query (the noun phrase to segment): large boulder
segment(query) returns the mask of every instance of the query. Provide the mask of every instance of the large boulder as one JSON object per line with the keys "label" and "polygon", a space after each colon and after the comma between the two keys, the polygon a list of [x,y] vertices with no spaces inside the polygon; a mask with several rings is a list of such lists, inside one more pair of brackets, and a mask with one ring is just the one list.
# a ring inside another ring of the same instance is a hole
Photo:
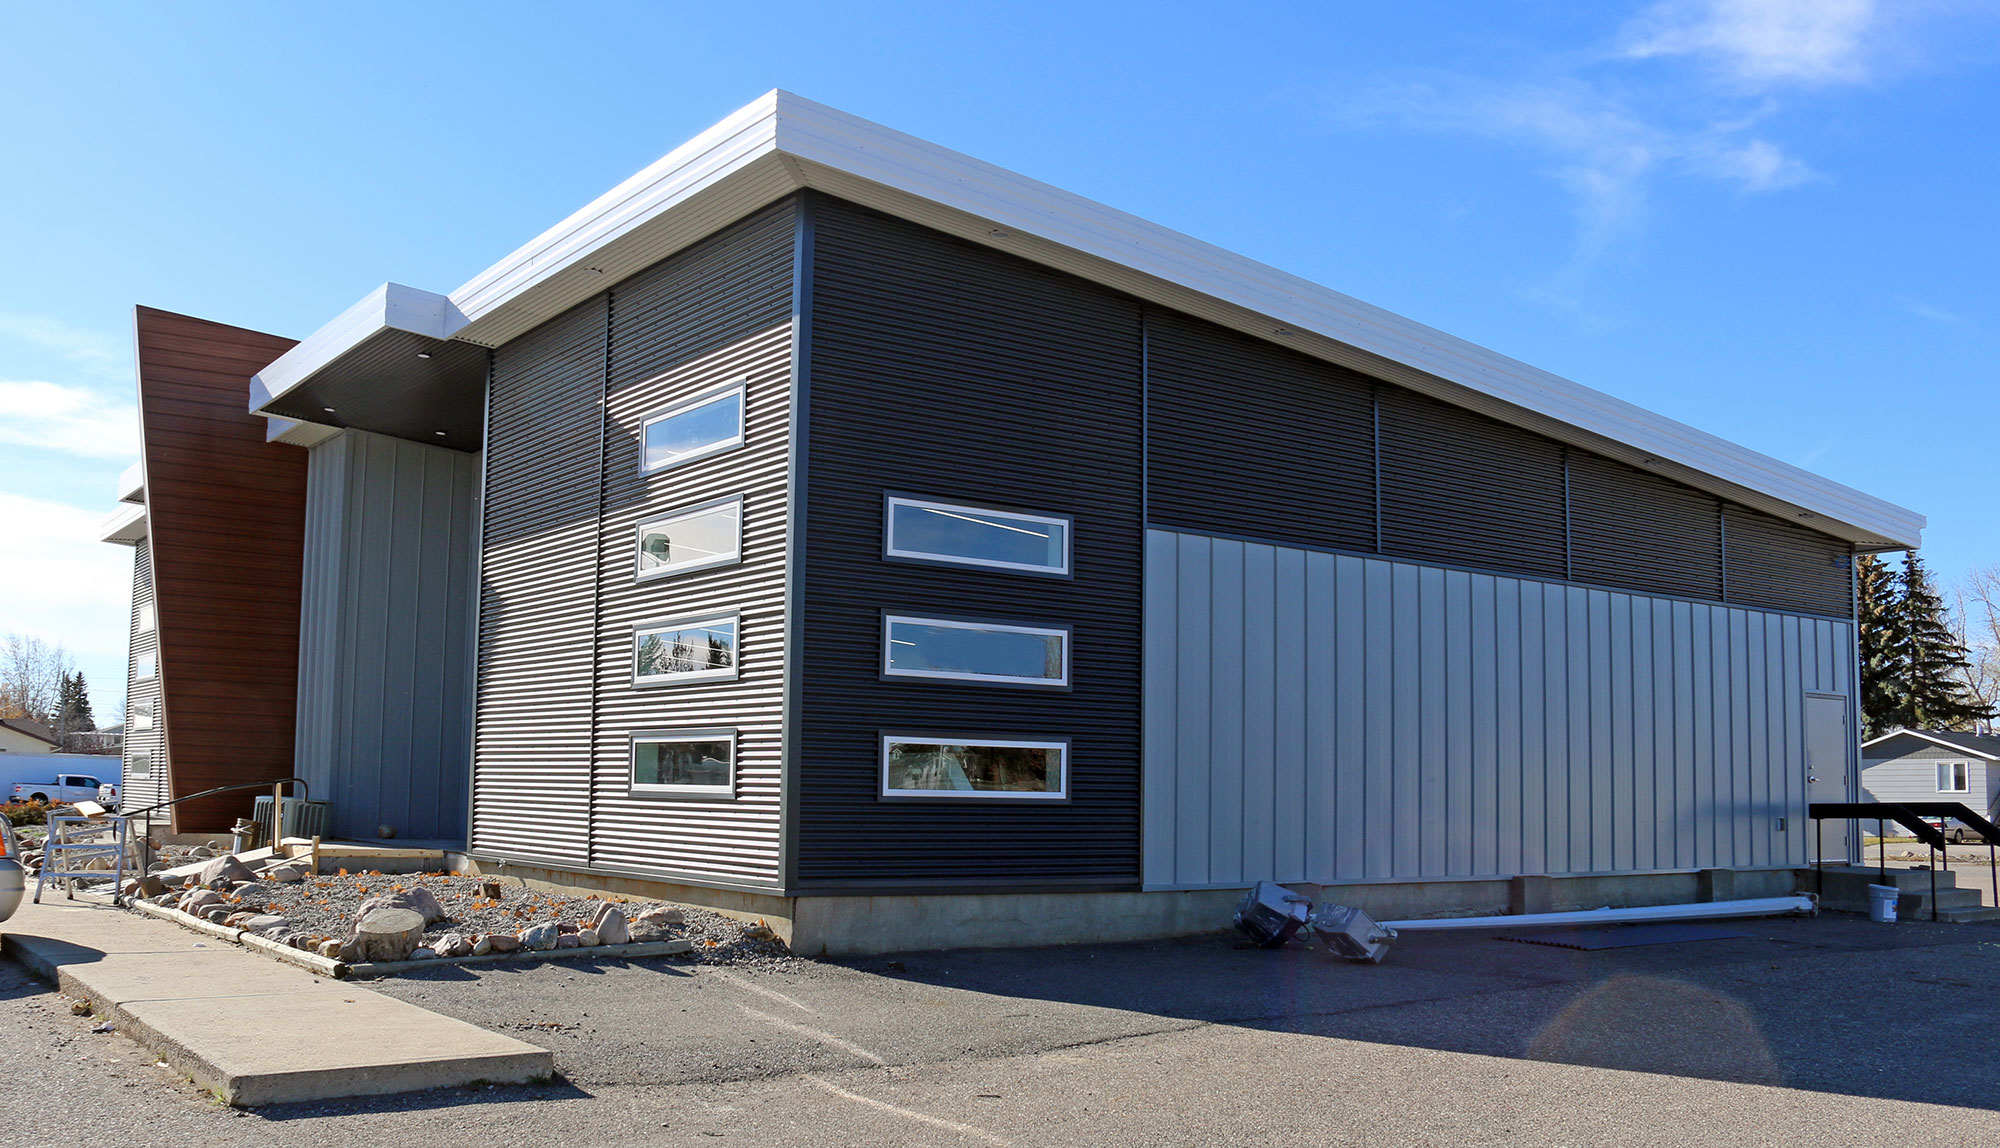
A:
{"label": "large boulder", "polygon": [[[343,946],[342,959],[352,963],[405,961],[421,945],[426,922],[421,913],[408,908],[382,907],[364,913],[360,916],[347,946]],[[353,957],[346,956],[349,946],[353,951]]]}
{"label": "large boulder", "polygon": [[282,884],[298,883],[303,881],[305,877],[304,868],[287,864],[280,864],[266,871],[264,878],[269,881]]}
{"label": "large boulder", "polygon": [[560,935],[556,922],[546,922],[531,926],[521,932],[520,939],[525,948],[537,951],[545,951],[555,949]]}
{"label": "large boulder", "polygon": [[584,926],[594,932],[600,944],[613,945],[627,943],[630,939],[628,923],[623,911],[614,905],[607,902],[599,905]]}
{"label": "large boulder", "polygon": [[427,925],[448,920],[448,914],[436,898],[428,889],[419,886],[404,890],[370,898],[362,902],[357,911],[357,917],[364,917],[373,910],[389,908],[411,910],[421,915]]}
{"label": "large boulder", "polygon": [[511,953],[520,950],[522,946],[522,939],[514,934],[496,933],[485,935],[484,940],[488,945],[491,953]]}
{"label": "large boulder", "polygon": [[227,904],[226,899],[216,892],[206,889],[197,889],[184,895],[178,904],[180,911],[201,917],[210,908]]}
{"label": "large boulder", "polygon": [[196,876],[196,885],[215,888],[253,880],[255,875],[249,868],[233,855],[224,855],[213,859],[203,866]]}
{"label": "large boulder", "polygon": [[635,943],[643,943],[671,939],[679,934],[685,918],[680,911],[662,906],[654,906],[633,917],[629,923],[630,940]]}

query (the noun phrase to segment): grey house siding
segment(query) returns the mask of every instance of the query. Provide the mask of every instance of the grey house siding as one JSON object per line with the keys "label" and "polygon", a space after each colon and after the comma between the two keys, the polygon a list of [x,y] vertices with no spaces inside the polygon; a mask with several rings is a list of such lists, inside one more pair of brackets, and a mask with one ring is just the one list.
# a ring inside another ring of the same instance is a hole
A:
{"label": "grey house siding", "polygon": [[[142,808],[166,800],[168,766],[165,733],[165,717],[162,706],[158,662],[157,625],[143,634],[138,627],[140,610],[154,602],[150,540],[142,538],[134,546],[134,580],[129,624],[128,673],[125,730],[121,762],[121,804],[127,811]],[[135,703],[148,702],[154,707],[155,725],[150,731],[134,731],[131,718]],[[139,658],[147,653],[155,656],[155,675],[149,679],[139,679],[137,673]],[[151,754],[149,775],[136,776],[131,766],[134,754]]]}
{"label": "grey house siding", "polygon": [[[779,753],[784,673],[783,616],[795,201],[784,201],[741,221],[495,350],[488,402],[472,842],[475,852],[570,867],[641,873],[766,888],[778,881]],[[735,681],[638,688],[632,682],[633,625],[712,606],[742,611],[742,676]],[[694,802],[630,796],[628,736],[635,731],[720,726],[739,729],[737,798]],[[745,497],[744,564],[643,583],[634,581],[636,522],[687,505],[737,493]],[[745,447],[643,477],[638,473],[641,422],[677,399],[735,379],[747,379]]]}
{"label": "grey house siding", "polygon": [[1148,888],[1231,886],[1262,878],[1323,882],[1440,879],[1804,864],[1803,695],[1809,691],[1851,694],[1852,626],[1845,622],[1154,530],[1147,553],[1145,882]]}
{"label": "grey house siding", "polygon": [[[1142,433],[1140,306],[1134,301],[1022,260],[838,201],[814,197],[809,417],[795,856],[797,890],[1136,886],[1139,870],[1139,773]],[[886,610],[1072,625],[1074,689],[1062,692],[880,679],[881,614]],[[975,736],[1057,736],[1071,739],[1071,798],[1065,803],[883,801],[878,795],[879,735],[895,729]],[[884,561],[884,496],[891,493],[1074,515],[1074,577],[1067,579]]]}
{"label": "grey house siding", "polygon": [[[1869,747],[1862,764],[1861,781],[1865,800],[1885,802],[1922,801],[1958,801],[1985,815],[2000,809],[2000,769],[1993,769],[1994,764],[1972,753],[1933,744],[1914,738],[1902,738]],[[1947,761],[1968,763],[1969,790],[1964,793],[1940,792],[1937,783],[1937,763]]]}
{"label": "grey house siding", "polygon": [[313,797],[333,802],[333,831],[343,837],[371,838],[388,825],[399,839],[462,840],[465,829],[472,700],[469,599],[473,591],[474,522],[479,456],[362,431],[347,431],[310,448],[303,573],[296,767]]}

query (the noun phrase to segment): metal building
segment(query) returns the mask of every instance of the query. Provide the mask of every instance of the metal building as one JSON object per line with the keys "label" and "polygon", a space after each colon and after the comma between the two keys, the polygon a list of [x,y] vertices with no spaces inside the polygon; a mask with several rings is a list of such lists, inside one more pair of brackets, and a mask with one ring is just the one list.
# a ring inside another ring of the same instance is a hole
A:
{"label": "metal building", "polygon": [[446,296],[390,283],[255,373],[248,400],[276,441],[310,448],[296,752],[361,819],[461,820],[467,864],[579,884],[641,889],[768,917],[806,951],[1155,935],[1215,925],[1233,892],[1260,878],[1340,887],[1341,898],[1396,912],[1495,910],[1531,876],[1592,905],[1693,896],[1704,869],[1785,890],[1810,856],[1806,804],[1855,794],[1853,555],[1916,545],[1923,517],[1479,347],[1101,205],[783,92],[772,92],[672,153]]}

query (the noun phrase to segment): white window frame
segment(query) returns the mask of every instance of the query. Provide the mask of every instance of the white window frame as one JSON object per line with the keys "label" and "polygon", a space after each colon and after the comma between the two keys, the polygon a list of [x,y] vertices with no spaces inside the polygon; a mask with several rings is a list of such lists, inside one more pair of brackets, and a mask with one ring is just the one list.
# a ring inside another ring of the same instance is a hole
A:
{"label": "white window frame", "polygon": [[135,632],[142,634],[152,633],[155,629],[157,624],[155,606],[150,602],[139,604]]}
{"label": "white window frame", "polygon": [[[1066,690],[1070,683],[1072,632],[1068,627],[1031,625],[897,614],[884,614],[882,628],[881,670],[884,677],[951,681],[963,683],[1020,686]],[[1059,637],[1063,640],[1060,678],[1034,677],[954,671],[902,669],[893,668],[891,646],[898,643],[893,631],[898,623],[950,629],[1032,634],[1044,637]]]}
{"label": "white window frame", "polygon": [[[1069,800],[1070,766],[1070,744],[1068,740],[1043,738],[1013,739],[982,735],[938,734],[919,732],[889,732],[880,736],[878,770],[878,795],[885,800],[964,800],[1030,802],[1065,802]],[[913,790],[889,788],[890,746],[900,743],[959,745],[998,748],[1030,748],[1058,750],[1060,771],[1060,788],[1052,791]]]}
{"label": "white window frame", "polygon": [[[634,544],[634,576],[636,581],[650,581],[703,570],[738,564],[742,561],[744,496],[733,495],[682,508],[647,518],[635,525]],[[731,505],[735,507],[734,549],[728,554],[647,569],[643,565],[643,543],[649,528],[654,528],[706,515]]]}
{"label": "white window frame", "polygon": [[[1071,573],[1074,542],[1074,520],[1067,516],[1040,514],[890,495],[886,499],[884,521],[885,556],[891,558],[968,567],[1015,571],[1047,576],[1067,577]],[[931,552],[898,547],[895,537],[896,511],[901,506],[948,515],[975,515],[1010,518],[1021,522],[1063,527],[1062,563],[1059,568],[1041,564],[1020,563]]]}
{"label": "white window frame", "polygon": [[131,727],[133,731],[152,730],[155,726],[156,716],[154,710],[155,702],[150,699],[131,702],[132,713],[131,718]]}
{"label": "white window frame", "polygon": [[[693,396],[644,419],[639,438],[639,469],[642,474],[653,474],[676,468],[700,459],[740,448],[746,441],[745,427],[747,420],[747,380],[739,380]],[[732,437],[714,442],[674,459],[649,466],[647,462],[647,436],[651,426],[725,399],[733,394],[738,398],[736,432]]]}
{"label": "white window frame", "polygon": [[146,651],[135,655],[134,676],[136,680],[150,680],[157,677],[158,667],[158,656],[157,651]]}
{"label": "white window frame", "polygon": [[[690,797],[735,799],[739,748],[738,731],[734,728],[690,729],[636,731],[628,738],[628,792],[634,796]],[[721,785],[640,784],[635,780],[637,748],[642,744],[710,742],[725,741],[729,744],[728,781]]]}
{"label": "white window frame", "polygon": [[[1967,761],[1939,761],[1935,763],[1937,768],[1938,793],[1970,793],[1970,785],[1971,763]],[[1966,781],[1965,787],[1947,788],[1945,784],[1945,770],[1951,770],[1954,780],[1961,770]]]}
{"label": "white window frame", "polygon": [[[735,610],[721,610],[683,615],[639,623],[633,626],[630,661],[633,686],[643,688],[678,685],[702,681],[734,680],[739,677],[743,653],[740,612]],[[641,676],[638,663],[640,641],[649,634],[682,629],[701,624],[725,620],[731,624],[735,635],[734,655],[731,666],[725,669],[714,668],[667,674]]]}
{"label": "white window frame", "polygon": [[[151,751],[135,751],[130,755],[128,767],[124,772],[131,777],[151,776]],[[140,761],[145,763],[143,767],[139,766]]]}

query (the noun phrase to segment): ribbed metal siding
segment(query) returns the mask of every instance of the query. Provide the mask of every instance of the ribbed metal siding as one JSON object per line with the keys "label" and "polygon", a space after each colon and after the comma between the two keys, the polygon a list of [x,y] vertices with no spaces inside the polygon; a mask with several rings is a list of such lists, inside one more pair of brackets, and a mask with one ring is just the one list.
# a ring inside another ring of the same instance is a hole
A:
{"label": "ribbed metal siding", "polygon": [[1379,389],[1382,553],[1392,556],[1560,578],[1566,573],[1563,447],[1554,441],[1397,387]]}
{"label": "ribbed metal siding", "polygon": [[[168,792],[165,720],[159,685],[157,623],[152,631],[142,634],[139,630],[140,607],[154,603],[153,592],[150,539],[141,538],[134,547],[134,577],[129,626],[128,676],[125,731],[123,743],[121,797],[125,809],[136,809],[165,800]],[[152,731],[134,732],[131,717],[133,702],[149,701],[154,705],[155,725]],[[132,754],[142,752],[151,753],[149,776],[135,778],[131,771]],[[155,677],[143,681],[136,676],[139,657],[147,652],[155,655]]]}
{"label": "ribbed metal siding", "polygon": [[1145,323],[1148,448],[1148,518],[1154,525],[1216,531],[1338,549],[1376,549],[1373,383],[1363,376],[1186,316],[1148,307]]}
{"label": "ribbed metal siding", "polygon": [[386,824],[402,839],[460,840],[464,832],[471,703],[467,601],[470,594],[477,455],[351,430],[311,448],[306,516],[297,767],[317,797],[333,802],[333,832],[345,837],[372,837]]}
{"label": "ribbed metal siding", "polygon": [[[2000,770],[1994,770],[1994,764],[1972,753],[1903,738],[1906,751],[1889,757],[1885,752],[1895,743],[1870,748],[1871,757],[1862,762],[1861,781],[1865,800],[1887,802],[1957,800],[1977,812],[1988,813],[2000,805]],[[1968,791],[1961,793],[1940,792],[1937,785],[1937,764],[1941,761],[1968,762]]]}
{"label": "ribbed metal siding", "polygon": [[[784,641],[794,239],[798,208],[788,200],[720,234],[613,291],[603,519],[599,538],[598,681],[591,862],[735,884],[779,884],[779,784],[786,658]],[[629,796],[629,734],[637,730],[720,728],[737,729],[737,787],[734,801]],[[739,675],[737,680],[641,687],[631,684],[634,624],[712,608],[739,611]],[[643,518],[732,494],[744,497],[742,563],[641,583],[634,580],[636,526]],[[681,399],[738,379],[747,380],[744,447],[650,475],[639,474],[641,426],[646,418]]]}
{"label": "ribbed metal siding", "polygon": [[[1138,760],[1141,515],[1140,317],[1137,302],[1030,263],[841,202],[815,198],[810,417],[797,872],[799,889],[1135,885],[1138,874]],[[887,608],[1073,625],[1075,690],[1055,693],[878,678],[880,612]],[[1072,738],[1072,799],[1065,804],[884,802],[878,798],[879,735],[890,728],[982,735],[1051,735]],[[884,491],[1075,515],[1074,580],[892,563],[881,558]]]}
{"label": "ribbed metal siding", "polygon": [[1664,594],[1720,600],[1722,563],[1719,501],[1712,496],[1624,464],[1573,449],[1568,452],[1572,580]]}
{"label": "ribbed metal siding", "polygon": [[1851,546],[1844,542],[1760,512],[1728,504],[1723,511],[1727,601],[1760,607],[1846,617],[1853,614]]}
{"label": "ribbed metal siding", "polygon": [[590,778],[595,583],[607,300],[600,295],[495,351],[489,391],[482,515],[478,673],[475,708],[471,846],[477,850],[577,864],[586,861]]}
{"label": "ribbed metal siding", "polygon": [[1851,694],[1852,625],[1841,622],[1155,530],[1148,535],[1146,647],[1146,885],[1161,888],[1238,885],[1261,878],[1329,882],[1796,865],[1805,863],[1803,697],[1807,690]]}

